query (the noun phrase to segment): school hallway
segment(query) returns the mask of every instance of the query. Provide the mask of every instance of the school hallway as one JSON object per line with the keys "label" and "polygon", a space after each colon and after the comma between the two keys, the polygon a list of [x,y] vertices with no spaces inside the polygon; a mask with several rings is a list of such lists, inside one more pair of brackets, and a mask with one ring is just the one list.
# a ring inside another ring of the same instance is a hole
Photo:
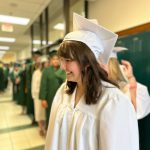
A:
{"label": "school hallway", "polygon": [[45,137],[41,137],[39,134],[38,127],[36,126],[31,125],[31,119],[29,116],[21,114],[21,106],[17,105],[12,99],[11,86],[10,84],[9,86],[5,92],[1,93],[0,94],[0,138],[0,150],[42,150],[44,149]]}

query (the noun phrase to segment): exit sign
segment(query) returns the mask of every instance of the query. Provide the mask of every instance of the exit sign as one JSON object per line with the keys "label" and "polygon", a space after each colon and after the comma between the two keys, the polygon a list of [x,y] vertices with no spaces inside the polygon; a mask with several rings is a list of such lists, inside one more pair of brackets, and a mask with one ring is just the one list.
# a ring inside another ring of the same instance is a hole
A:
{"label": "exit sign", "polygon": [[1,30],[5,32],[13,32],[13,25],[11,24],[2,24],[1,26]]}

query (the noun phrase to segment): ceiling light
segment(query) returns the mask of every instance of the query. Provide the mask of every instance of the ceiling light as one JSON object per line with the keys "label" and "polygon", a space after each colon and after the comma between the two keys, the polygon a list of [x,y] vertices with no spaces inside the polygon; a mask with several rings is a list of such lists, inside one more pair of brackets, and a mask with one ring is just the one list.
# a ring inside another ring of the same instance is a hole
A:
{"label": "ceiling light", "polygon": [[34,52],[38,50],[37,48],[33,48],[33,52]]}
{"label": "ceiling light", "polygon": [[63,23],[59,23],[57,24],[52,28],[59,30],[64,30],[64,24]]}
{"label": "ceiling light", "polygon": [[[33,40],[33,44],[41,44],[41,41],[39,40]],[[46,45],[46,41],[42,41],[42,44],[45,45]],[[48,41],[48,44],[52,44],[52,41]]]}
{"label": "ceiling light", "polygon": [[15,42],[17,40],[14,38],[2,37],[0,37],[0,42]]}
{"label": "ceiling light", "polygon": [[[42,41],[42,44],[45,45],[46,45],[46,41]],[[52,41],[48,41],[48,44],[52,44]]]}
{"label": "ceiling light", "polygon": [[5,54],[1,54],[0,52],[0,57],[1,59],[4,55]]}
{"label": "ceiling light", "polygon": [[17,24],[22,25],[27,25],[29,23],[30,19],[26,18],[17,17],[2,15],[0,15],[0,22],[7,23]]}
{"label": "ceiling light", "polygon": [[40,44],[40,40],[33,40],[33,44]]}
{"label": "ceiling light", "polygon": [[0,50],[9,50],[10,47],[6,46],[0,46]]}
{"label": "ceiling light", "polygon": [[0,55],[2,55],[6,53],[5,51],[0,51]]}

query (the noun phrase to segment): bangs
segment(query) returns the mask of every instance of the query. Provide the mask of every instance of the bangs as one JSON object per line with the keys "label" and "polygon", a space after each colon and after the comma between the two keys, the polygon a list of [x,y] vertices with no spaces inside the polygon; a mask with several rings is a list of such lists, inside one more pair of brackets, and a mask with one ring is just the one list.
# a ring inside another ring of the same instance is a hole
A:
{"label": "bangs", "polygon": [[67,59],[76,60],[77,56],[76,57],[77,48],[76,43],[75,45],[76,41],[70,41],[72,40],[68,41],[70,40],[66,41],[63,41],[60,46],[58,50],[58,56],[62,57]]}

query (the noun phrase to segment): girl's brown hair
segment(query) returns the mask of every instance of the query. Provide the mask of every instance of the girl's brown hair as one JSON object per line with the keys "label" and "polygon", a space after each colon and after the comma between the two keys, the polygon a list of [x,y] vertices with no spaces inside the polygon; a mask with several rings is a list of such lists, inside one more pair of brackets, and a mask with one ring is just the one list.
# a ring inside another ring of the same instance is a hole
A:
{"label": "girl's brown hair", "polygon": [[[103,68],[101,68],[95,57],[93,53],[87,45],[82,42],[78,41],[69,40],[62,42],[58,50],[58,56],[77,61],[80,67],[81,73],[82,81],[85,87],[85,96],[86,104],[95,104],[98,100],[102,93],[102,80],[113,84],[113,82],[108,79],[108,76],[106,72]],[[78,83],[74,82],[67,81],[68,90],[67,91],[66,90],[67,94],[72,94],[77,84]]]}

